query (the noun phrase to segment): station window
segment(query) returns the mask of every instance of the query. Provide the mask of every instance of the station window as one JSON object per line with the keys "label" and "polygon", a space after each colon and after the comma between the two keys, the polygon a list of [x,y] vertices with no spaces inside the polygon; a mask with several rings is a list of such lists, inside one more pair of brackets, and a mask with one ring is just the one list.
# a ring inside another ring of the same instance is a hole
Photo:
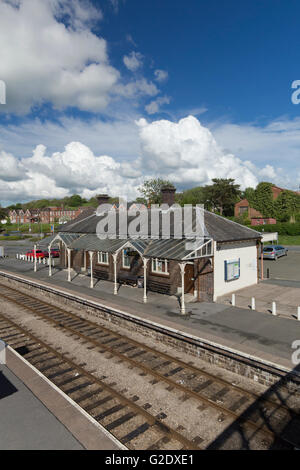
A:
{"label": "station window", "polygon": [[152,272],[156,273],[165,274],[169,274],[168,271],[168,264],[167,260],[154,258],[152,260]]}
{"label": "station window", "polygon": [[130,268],[131,262],[130,257],[127,255],[126,250],[123,250],[122,253],[122,264],[123,268]]}
{"label": "station window", "polygon": [[108,265],[109,263],[108,258],[109,260],[108,256],[108,252],[104,252],[100,251],[99,253],[98,251],[98,262],[99,264],[103,264]]}

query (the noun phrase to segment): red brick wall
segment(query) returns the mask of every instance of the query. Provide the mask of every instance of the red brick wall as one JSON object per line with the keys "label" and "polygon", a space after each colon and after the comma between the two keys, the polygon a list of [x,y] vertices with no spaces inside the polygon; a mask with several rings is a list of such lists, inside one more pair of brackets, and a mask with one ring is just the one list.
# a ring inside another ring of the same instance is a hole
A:
{"label": "red brick wall", "polygon": [[[161,275],[156,273],[152,273],[151,268],[151,259],[147,264],[147,285],[150,290],[163,290],[172,295],[176,294],[181,285],[181,273],[178,261],[173,260],[169,260],[168,265],[169,275]],[[212,301],[214,292],[213,277],[213,266],[207,258],[194,261],[194,277],[196,278],[195,285],[196,290],[200,289],[200,301]],[[114,270],[113,257],[109,253],[109,265],[98,264],[98,259],[97,252],[94,252],[93,259],[93,271],[95,275],[114,282]],[[130,271],[122,267],[122,253],[120,252],[117,259],[117,275],[127,273],[131,275],[143,276],[144,272],[143,267],[143,263],[141,257],[137,257],[137,263]],[[84,256],[83,251],[71,251],[71,267],[79,273],[84,265]],[[67,262],[65,262],[65,249],[63,245],[61,248],[61,258],[60,263],[61,267],[67,267]],[[90,269],[90,258],[89,253],[86,253],[86,267]]]}
{"label": "red brick wall", "polygon": [[268,224],[276,224],[276,219],[272,218],[255,218],[251,219],[251,225],[254,226]]}
{"label": "red brick wall", "polygon": [[249,209],[249,203],[247,199],[244,199],[235,204],[234,213],[235,217],[239,217],[240,215],[240,210],[239,212],[240,207],[246,207],[246,205]]}

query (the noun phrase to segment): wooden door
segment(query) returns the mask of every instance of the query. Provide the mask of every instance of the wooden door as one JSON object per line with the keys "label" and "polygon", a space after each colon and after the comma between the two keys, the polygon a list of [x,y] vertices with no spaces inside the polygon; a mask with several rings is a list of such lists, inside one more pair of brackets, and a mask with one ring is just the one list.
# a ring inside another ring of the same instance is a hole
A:
{"label": "wooden door", "polygon": [[185,267],[184,285],[184,289],[185,293],[189,293],[194,294],[194,265],[188,264]]}

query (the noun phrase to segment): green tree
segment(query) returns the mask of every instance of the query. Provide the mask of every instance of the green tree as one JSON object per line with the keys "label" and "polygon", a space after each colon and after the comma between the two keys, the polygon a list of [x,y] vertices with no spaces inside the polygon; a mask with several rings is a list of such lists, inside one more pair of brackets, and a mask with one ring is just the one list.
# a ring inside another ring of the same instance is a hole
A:
{"label": "green tree", "polygon": [[76,194],[75,194],[70,197],[68,202],[68,206],[73,207],[78,207],[82,205],[83,201],[80,195]]}
{"label": "green tree", "polygon": [[152,179],[144,181],[143,185],[138,188],[138,190],[146,201],[151,204],[161,204],[162,200],[161,195],[161,191],[162,187],[166,185],[175,187],[174,186],[170,181],[161,179],[162,178],[158,178],[156,179]]}
{"label": "green tree", "polygon": [[213,208],[215,210],[219,210],[220,214],[229,216],[234,214],[234,205],[239,199],[241,195],[240,184],[235,184],[235,180],[231,178],[225,179],[219,179],[215,178],[211,180],[214,184],[205,186],[204,191],[206,198],[206,205]]}
{"label": "green tree", "polygon": [[205,188],[203,187],[198,186],[184,191],[181,196],[180,205],[189,204],[195,205],[198,204],[202,204],[206,205],[206,203],[207,197]]}
{"label": "green tree", "polygon": [[247,199],[251,207],[254,207],[256,199],[256,192],[254,188],[250,187],[249,187],[245,189],[241,196],[242,199]]}
{"label": "green tree", "polygon": [[285,190],[281,193],[280,193],[274,204],[276,219],[282,222],[291,221],[295,222],[296,216],[300,211],[300,196],[296,194],[293,191]]}
{"label": "green tree", "polygon": [[273,198],[272,187],[272,183],[266,182],[262,182],[257,185],[255,192],[255,199],[253,207],[260,212],[265,217],[275,217],[275,204]]}
{"label": "green tree", "polygon": [[4,219],[6,218],[8,214],[8,210],[4,208],[3,209],[0,203],[0,220]]}

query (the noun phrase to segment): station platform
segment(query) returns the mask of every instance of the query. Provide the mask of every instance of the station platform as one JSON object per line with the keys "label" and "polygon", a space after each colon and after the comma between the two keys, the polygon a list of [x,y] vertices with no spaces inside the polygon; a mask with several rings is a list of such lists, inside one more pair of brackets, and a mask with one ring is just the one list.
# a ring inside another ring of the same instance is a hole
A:
{"label": "station platform", "polygon": [[120,445],[113,437],[97,423],[87,417],[80,408],[54,386],[19,355],[7,346],[5,364],[0,364],[0,450],[120,450],[125,447]]}
{"label": "station platform", "polygon": [[90,280],[88,276],[79,274],[73,274],[71,283],[67,281],[67,272],[55,269],[52,277],[48,277],[48,269],[42,265],[35,274],[31,264],[19,262],[12,263],[10,259],[0,263],[0,274],[7,272],[29,280],[33,280],[42,284],[82,298],[123,312],[176,331],[230,350],[251,358],[280,367],[287,371],[295,370],[296,366],[292,361],[292,356],[295,351],[292,346],[293,342],[300,339],[300,322],[294,319],[281,317],[244,308],[239,308],[217,303],[199,302],[186,302],[186,315],[180,314],[179,302],[178,298],[152,292],[148,292],[148,302],[143,304],[143,289],[122,286],[119,290],[117,295],[113,295],[113,283],[108,281],[98,281],[92,290],[89,286]]}

